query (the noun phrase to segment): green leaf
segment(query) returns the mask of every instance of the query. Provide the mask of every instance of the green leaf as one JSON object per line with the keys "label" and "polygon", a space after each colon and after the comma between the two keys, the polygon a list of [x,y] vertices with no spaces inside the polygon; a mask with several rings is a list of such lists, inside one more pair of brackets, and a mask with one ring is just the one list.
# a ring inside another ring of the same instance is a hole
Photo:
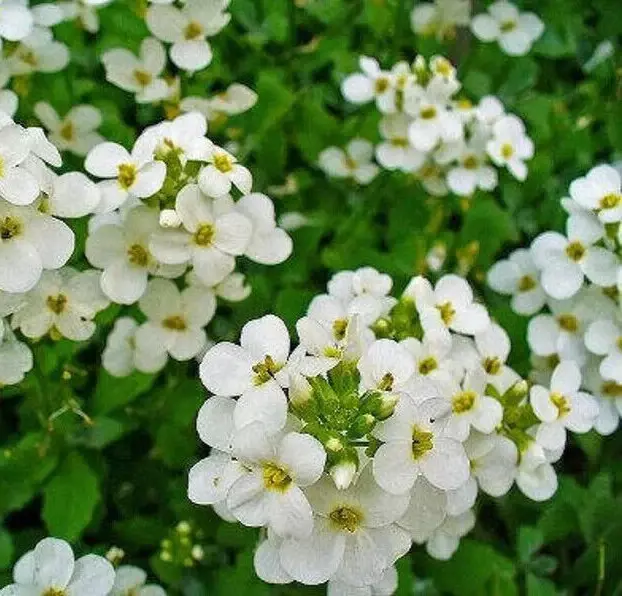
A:
{"label": "green leaf", "polygon": [[541,578],[531,573],[527,574],[526,589],[527,596],[556,596],[558,592],[553,582],[547,579]]}
{"label": "green leaf", "polygon": [[11,536],[8,531],[3,528],[0,528],[0,570],[7,569],[10,565],[13,558],[13,553],[14,549],[13,542]]}
{"label": "green leaf", "polygon": [[542,531],[534,527],[522,526],[519,530],[517,542],[517,548],[519,559],[522,563],[527,563],[532,558],[534,554],[538,552],[543,545],[544,539]]}
{"label": "green leaf", "polygon": [[157,375],[150,375],[137,372],[122,378],[114,377],[102,369],[100,373],[91,404],[93,411],[96,415],[106,414],[122,406],[126,406],[139,396],[149,390],[155,381]]}
{"label": "green leaf", "polygon": [[72,542],[78,539],[91,520],[96,506],[100,499],[98,478],[81,455],[76,452],[71,452],[61,464],[56,474],[44,489],[42,517],[46,524],[49,534]]}

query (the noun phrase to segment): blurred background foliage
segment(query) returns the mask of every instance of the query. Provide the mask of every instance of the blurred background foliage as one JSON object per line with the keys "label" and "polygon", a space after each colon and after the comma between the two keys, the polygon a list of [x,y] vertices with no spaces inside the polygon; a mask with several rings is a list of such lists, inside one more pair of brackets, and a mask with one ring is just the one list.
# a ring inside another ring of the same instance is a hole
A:
{"label": "blurred background foliage", "polygon": [[[560,229],[564,219],[559,199],[565,196],[570,181],[598,163],[622,157],[622,23],[619,0],[525,0],[520,7],[537,12],[547,29],[528,57],[509,58],[494,44],[482,44],[465,31],[447,43],[415,37],[408,22],[413,0],[231,0],[232,23],[212,41],[215,57],[209,68],[182,82],[185,95],[211,95],[238,81],[256,90],[260,101],[249,113],[212,124],[210,134],[217,142],[237,141],[240,157],[255,175],[255,189],[274,196],[279,213],[299,211],[311,222],[293,233],[295,252],[287,263],[273,268],[245,264],[253,292],[245,302],[220,309],[209,330],[215,340],[236,338],[245,320],[273,311],[292,325],[334,272],[370,264],[392,275],[399,291],[411,275],[425,271],[426,252],[439,240],[449,248],[445,270],[468,274],[494,315],[513,337],[513,366],[523,373],[529,372],[524,320],[511,313],[506,300],[483,287],[484,272],[505,252],[545,229]],[[171,362],[162,374],[113,379],[100,368],[100,353],[116,312],[113,306],[99,316],[97,337],[88,344],[46,340],[35,346],[35,369],[20,386],[0,389],[0,584],[6,584],[15,558],[48,533],[72,541],[78,550],[105,552],[112,544],[124,549],[126,562],[145,566],[173,594],[224,596],[237,592],[257,596],[323,593],[324,587],[267,586],[255,578],[251,563],[257,532],[221,521],[209,508],[193,506],[186,498],[186,470],[207,451],[194,433],[194,416],[207,395],[197,378],[196,364]],[[555,497],[544,505],[530,502],[515,490],[500,500],[481,499],[476,527],[449,563],[434,561],[420,548],[399,563],[400,594],[507,595],[622,594],[622,432],[612,437],[576,436],[561,465],[561,485]],[[387,68],[399,59],[412,60],[417,53],[447,55],[457,66],[465,95],[474,100],[493,93],[524,120],[537,148],[523,185],[502,172],[499,188],[492,193],[479,192],[469,201],[428,196],[416,179],[404,174],[383,171],[367,188],[328,179],[316,166],[318,153],[328,145],[342,145],[356,135],[378,141],[376,110],[349,106],[338,91],[341,79],[356,69],[359,54],[374,56]],[[95,37],[66,22],[55,29],[57,37],[69,45],[73,61],[63,73],[13,80],[13,88],[20,94],[19,122],[34,125],[33,104],[46,99],[62,114],[77,103],[92,103],[105,114],[101,131],[108,139],[130,145],[144,126],[160,121],[172,106],[137,106],[131,96],[105,82],[99,57],[104,50],[121,46],[136,50],[148,31],[141,16],[144,1],[118,0],[100,11],[101,29]],[[617,51],[589,74],[583,67],[601,41],[610,39]],[[191,557],[194,544],[204,549],[201,562]],[[66,158],[67,168],[81,168],[79,159]],[[474,14],[486,5],[477,1]],[[74,262],[86,265],[79,253]]]}

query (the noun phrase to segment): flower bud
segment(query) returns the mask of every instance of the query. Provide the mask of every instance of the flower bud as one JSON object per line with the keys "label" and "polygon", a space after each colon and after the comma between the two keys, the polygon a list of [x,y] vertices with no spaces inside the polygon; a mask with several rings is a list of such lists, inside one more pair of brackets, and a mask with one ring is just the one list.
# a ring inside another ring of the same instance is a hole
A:
{"label": "flower bud", "polygon": [[376,417],[369,413],[358,416],[348,430],[348,438],[357,439],[363,437],[369,433],[377,423]]}
{"label": "flower bud", "polygon": [[338,490],[345,490],[351,485],[357,470],[357,466],[354,461],[344,460],[330,468],[329,472]]}
{"label": "flower bud", "polygon": [[291,374],[289,385],[289,398],[292,408],[299,417],[306,421],[314,420],[317,416],[317,405],[313,395],[313,389],[309,382],[301,374]]}

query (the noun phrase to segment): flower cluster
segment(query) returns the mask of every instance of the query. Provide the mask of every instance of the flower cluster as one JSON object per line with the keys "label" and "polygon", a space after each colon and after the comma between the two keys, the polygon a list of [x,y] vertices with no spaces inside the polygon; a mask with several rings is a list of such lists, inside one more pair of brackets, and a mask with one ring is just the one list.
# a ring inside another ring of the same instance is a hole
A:
{"label": "flower cluster", "polygon": [[[388,71],[382,70],[375,59],[367,57],[360,58],[361,72],[349,76],[343,81],[342,92],[347,100],[356,104],[365,104],[374,101],[382,116],[378,130],[383,139],[375,148],[375,158],[382,167],[411,174],[420,179],[428,193],[441,196],[451,192],[461,196],[472,196],[478,188],[489,192],[497,187],[498,179],[497,168],[505,168],[521,182],[527,175],[526,161],[533,156],[534,148],[521,119],[512,114],[506,114],[500,101],[494,96],[486,96],[475,106],[468,99],[455,97],[460,88],[454,67],[444,58],[436,56],[428,62],[419,55],[412,65],[400,61]],[[334,147],[324,150],[319,157],[321,167],[331,176],[350,177],[361,183],[368,183],[377,174],[377,167],[371,163],[372,146],[357,138],[349,144],[346,153]]]}
{"label": "flower cluster", "polygon": [[488,274],[488,283],[495,291],[511,296],[512,309],[521,315],[533,317],[529,322],[527,339],[532,352],[533,378],[546,383],[555,367],[573,368],[576,388],[583,387],[598,399],[598,415],[594,427],[603,436],[612,433],[618,426],[622,410],[622,312],[620,298],[622,287],[622,192],[620,173],[609,165],[599,165],[570,184],[570,196],[561,200],[568,215],[565,234],[552,231],[544,232],[534,239],[529,249],[517,249],[506,259],[495,264]]}
{"label": "flower cluster", "polygon": [[392,586],[395,579],[393,564],[415,544],[424,544],[432,556],[447,560],[474,523],[473,507],[479,489],[492,496],[507,494],[514,482],[530,498],[543,501],[553,494],[558,484],[552,465],[563,449],[548,440],[569,430],[585,432],[597,415],[594,399],[577,391],[575,371],[558,369],[550,392],[539,386],[531,389],[507,363],[511,344],[503,328],[492,322],[485,307],[477,302],[467,281],[455,275],[444,275],[434,286],[422,276],[412,279],[399,299],[391,298],[392,279],[371,268],[337,273],[328,283],[328,293],[313,298],[306,315],[295,324],[300,344],[292,350],[288,328],[273,314],[246,323],[238,345],[222,341],[208,350],[200,366],[201,381],[214,395],[203,404],[196,423],[199,436],[213,451],[191,468],[188,495],[194,503],[211,505],[225,519],[268,530],[254,557],[257,574],[267,582],[329,583],[331,593],[347,593],[347,587]]}
{"label": "flower cluster", "polygon": [[158,585],[145,585],[147,575],[142,569],[127,565],[121,566],[116,570],[106,558],[93,554],[88,554],[76,560],[70,545],[63,540],[52,538],[45,538],[38,543],[33,550],[22,556],[15,565],[13,572],[13,583],[0,590],[0,596],[27,596],[35,594],[51,595],[70,594],[74,596],[125,596],[129,594],[137,596],[166,596],[166,592]]}
{"label": "flower cluster", "polygon": [[[206,136],[207,125],[204,115],[193,112],[145,129],[130,152],[119,145],[107,142],[94,147],[87,156],[85,167],[93,175],[103,179],[96,185],[102,194],[103,213],[91,219],[85,252],[90,263],[101,270],[101,291],[111,302],[127,305],[137,302],[147,321],[139,326],[132,318],[122,318],[117,321],[103,356],[104,367],[115,375],[129,374],[135,368],[144,372],[153,372],[163,367],[169,355],[178,360],[187,360],[202,352],[207,342],[204,328],[216,312],[216,295],[229,300],[241,300],[248,295],[243,276],[235,272],[236,258],[243,255],[258,263],[277,264],[286,259],[292,251],[291,238],[276,224],[273,202],[265,195],[252,192],[252,175],[230,153],[212,143]],[[185,287],[181,290],[172,280],[185,275]],[[242,197],[237,201],[232,198],[232,190]]]}
{"label": "flower cluster", "polygon": [[529,12],[521,13],[515,5],[505,0],[499,0],[488,6],[487,11],[471,18],[471,0],[436,0],[432,2],[417,3],[411,14],[411,24],[415,33],[427,36],[434,35],[440,40],[455,38],[456,28],[470,26],[472,32],[480,40],[486,42],[496,41],[505,54],[512,56],[527,55],[533,44],[543,33],[544,25],[537,15]]}
{"label": "flower cluster", "polygon": [[[236,257],[243,255],[261,264],[275,264],[287,259],[293,247],[289,235],[276,224],[273,202],[264,194],[252,193],[252,175],[230,154],[206,138],[207,123],[204,116],[195,111],[145,129],[130,152],[115,143],[101,142],[88,153],[85,169],[102,180],[96,184],[83,174],[75,172],[57,175],[47,165],[61,165],[59,153],[38,128],[24,129],[6,117],[0,132],[0,317],[7,317],[0,338],[0,384],[18,383],[33,365],[30,350],[15,338],[15,329],[28,339],[38,339],[46,335],[78,341],[89,339],[95,330],[94,317],[111,302],[127,305],[137,302],[146,320],[140,326],[133,318],[118,318],[103,355],[104,367],[115,375],[127,375],[133,371],[156,372],[166,364],[169,355],[179,361],[194,358],[208,343],[204,329],[215,313],[217,296],[233,301],[245,299],[249,292],[242,274],[235,272]],[[84,253],[94,269],[80,271],[66,265],[74,249],[74,233],[60,218],[80,218],[92,213]],[[185,275],[183,289],[171,281]],[[243,195],[236,202],[230,191]]]}

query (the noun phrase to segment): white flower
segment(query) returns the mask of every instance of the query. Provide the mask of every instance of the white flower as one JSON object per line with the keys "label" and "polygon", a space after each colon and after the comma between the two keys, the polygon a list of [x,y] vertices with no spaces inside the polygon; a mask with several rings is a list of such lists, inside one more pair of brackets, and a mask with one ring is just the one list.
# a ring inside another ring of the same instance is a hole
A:
{"label": "white flower", "polygon": [[212,52],[206,37],[212,36],[219,32],[230,20],[230,15],[224,11],[229,4],[229,0],[188,0],[181,9],[168,5],[153,5],[148,9],[146,17],[147,24],[151,32],[157,37],[165,42],[173,44],[170,50],[170,56],[173,63],[181,69],[192,72],[203,69],[209,65],[212,59]]}
{"label": "white flower", "polygon": [[504,436],[492,433],[487,435],[472,431],[464,445],[470,462],[471,474],[482,491],[494,497],[500,497],[509,491],[515,479],[518,460],[518,449],[513,441]]}
{"label": "white flower", "polygon": [[455,37],[457,26],[466,26],[470,23],[471,4],[470,0],[435,0],[432,2],[417,3],[411,13],[411,25],[415,33],[426,35],[434,35],[439,39]]}
{"label": "white flower", "polygon": [[136,332],[136,342],[144,351],[150,345],[154,351],[166,352],[176,360],[185,361],[197,356],[204,349],[207,339],[204,329],[215,313],[216,303],[213,295],[203,293],[199,288],[190,286],[180,292],[173,281],[157,278],[150,281],[144,294],[139,301],[140,310],[149,318]]}
{"label": "white flower", "polygon": [[240,340],[240,346],[227,342],[221,342],[210,349],[206,354],[200,366],[200,376],[203,383],[208,389],[217,395],[226,396],[240,396],[235,407],[235,423],[238,428],[255,421],[262,421],[271,433],[279,430],[285,425],[287,410],[287,401],[279,381],[279,373],[286,363],[289,355],[290,339],[286,326],[279,318],[272,315],[267,315],[261,318],[249,322],[243,327]]}
{"label": "white flower", "polygon": [[326,596],[391,596],[396,592],[398,585],[398,576],[396,567],[392,566],[382,573],[378,581],[368,586],[354,586],[335,580],[328,580]]}
{"label": "white flower", "polygon": [[573,181],[570,186],[570,193],[573,200],[585,209],[596,211],[600,220],[604,223],[620,222],[622,218],[622,185],[620,175],[613,166],[601,165],[591,169],[586,176]]}
{"label": "white flower", "polygon": [[[440,381],[445,381],[463,373],[463,368],[450,357],[452,346],[452,339],[449,334],[439,333],[426,333],[421,341],[410,336],[399,343],[408,350],[414,361],[416,377],[427,381],[431,381],[434,385]],[[409,393],[414,396],[416,392],[409,388]]]}
{"label": "white flower", "polygon": [[553,451],[564,447],[566,439],[566,429],[579,433],[585,433],[591,429],[598,414],[598,406],[591,395],[578,391],[581,384],[581,374],[579,368],[574,362],[567,361],[559,364],[554,371],[551,381],[550,391],[543,387],[538,385],[532,387],[530,393],[530,402],[535,414],[542,423],[538,426],[536,434],[536,441],[546,449]]}
{"label": "white flower", "polygon": [[151,584],[146,585],[147,573],[138,567],[128,565],[124,565],[117,568],[113,587],[108,596],[166,596],[164,589],[159,586]]}
{"label": "white flower", "polygon": [[430,398],[416,405],[408,396],[402,396],[397,404],[393,416],[375,427],[372,434],[383,442],[373,458],[374,478],[383,489],[395,494],[403,494],[411,489],[417,477],[421,474],[433,485],[443,490],[455,489],[465,483],[469,476],[469,467],[467,457],[461,444],[453,439],[443,436],[445,417],[449,406],[445,400]]}
{"label": "white flower", "polygon": [[37,339],[50,332],[75,341],[85,341],[95,332],[95,324],[92,320],[97,312],[107,307],[109,303],[100,288],[100,272],[93,270],[78,272],[69,266],[56,271],[45,271],[35,288],[26,294],[24,304],[13,316],[13,326],[20,329],[26,337]]}
{"label": "white flower", "polygon": [[0,37],[10,41],[18,41],[24,39],[32,30],[34,21],[31,11],[27,5],[22,5],[17,2],[4,2],[0,14]]}
{"label": "white flower", "polygon": [[0,333],[0,386],[16,384],[22,381],[26,373],[32,369],[33,365],[33,355],[29,347],[24,343],[18,341],[8,325],[3,323],[0,318],[0,326],[3,327],[3,333]]}
{"label": "white flower", "polygon": [[449,560],[458,548],[460,538],[471,531],[475,524],[475,516],[470,510],[456,516],[447,516],[441,525],[432,534],[426,543],[426,550],[429,555],[439,560]]}
{"label": "white flower", "polygon": [[85,175],[80,172],[68,172],[59,176],[54,175],[51,184],[46,190],[48,196],[40,208],[52,215],[64,218],[79,218],[94,212],[97,208],[101,200],[101,196],[98,186]]}
{"label": "white flower", "polygon": [[380,339],[372,343],[361,357],[357,365],[361,378],[360,391],[375,390],[391,392],[398,392],[403,390],[415,371],[413,360],[408,351],[400,344],[390,339]]}
{"label": "white flower", "polygon": [[477,188],[488,191],[492,190],[497,187],[498,178],[496,170],[487,163],[485,152],[478,147],[466,145],[458,160],[459,164],[449,170],[447,176],[447,183],[450,189],[456,194],[460,196],[471,196]]}
{"label": "white flower", "polygon": [[499,0],[488,7],[488,14],[484,13],[475,16],[471,23],[471,28],[475,36],[481,40],[487,42],[496,40],[505,53],[512,56],[520,56],[528,53],[533,43],[542,35],[544,28],[542,21],[534,14],[529,12],[520,13],[514,4],[503,0]]}
{"label": "white flower", "polygon": [[557,232],[544,232],[535,239],[531,247],[531,254],[535,263],[542,271],[542,286],[549,296],[558,299],[569,298],[576,294],[582,286],[585,277],[594,284],[604,287],[612,286],[616,283],[619,265],[617,256],[605,248],[595,245],[603,238],[605,231],[601,222],[590,213],[575,213],[568,218],[566,227],[567,237]]}
{"label": "white flower", "polygon": [[246,425],[234,435],[234,454],[250,471],[232,484],[227,495],[227,507],[232,514],[245,525],[255,527],[266,526],[283,538],[303,538],[309,536],[313,528],[313,511],[302,489],[316,483],[322,474],[326,459],[326,454],[320,442],[308,435],[293,432],[281,437],[269,436],[263,424],[257,422]]}
{"label": "white flower", "polygon": [[163,46],[156,38],[147,38],[142,41],[139,52],[138,57],[125,48],[116,48],[105,52],[101,59],[106,72],[106,80],[124,90],[135,94],[137,103],[151,103],[159,101],[169,96],[169,89],[166,80],[161,76],[166,66],[166,54]]}
{"label": "white flower", "polygon": [[535,501],[544,501],[550,499],[557,489],[558,481],[552,465],[547,460],[546,456],[542,447],[534,440],[521,452],[520,461],[517,471],[516,479],[516,483],[518,487],[526,496]]}
{"label": "white flower", "polygon": [[402,113],[385,116],[381,121],[379,127],[380,133],[385,140],[376,147],[375,152],[377,161],[384,167],[391,170],[398,169],[404,172],[414,172],[422,166],[425,160],[425,154],[412,146],[408,137],[408,130],[411,119]]}
{"label": "white flower", "polygon": [[251,192],[253,180],[250,171],[239,163],[233,155],[216,145],[212,145],[201,158],[208,163],[202,168],[199,174],[198,181],[199,186],[204,193],[211,197],[219,197],[229,194],[233,184],[244,196]]}
{"label": "white flower", "polygon": [[107,596],[113,585],[115,576],[114,568],[105,558],[90,554],[75,560],[73,552],[69,544],[65,541],[53,538],[45,538],[38,543],[35,548],[18,560],[13,571],[14,583],[0,590],[0,596],[27,596],[35,594],[56,594],[63,593],[79,596]]}
{"label": "white flower", "polygon": [[338,298],[345,303],[349,303],[357,296],[368,294],[380,298],[384,298],[390,293],[393,283],[393,281],[389,275],[380,273],[372,267],[362,267],[354,271],[342,271],[334,274],[327,284],[327,289],[329,294]]}
{"label": "white flower", "polygon": [[45,102],[39,102],[35,105],[34,112],[37,117],[49,131],[49,139],[59,150],[66,150],[83,157],[96,145],[104,141],[103,137],[95,131],[101,125],[102,119],[100,110],[90,105],[81,105],[75,106],[61,119],[58,114],[50,104]]}
{"label": "white flower", "polygon": [[485,395],[485,391],[488,381],[487,375],[483,369],[479,367],[467,373],[461,385],[454,382],[444,383],[442,394],[450,400],[451,412],[446,421],[444,431],[445,435],[462,442],[468,437],[471,427],[484,434],[489,434],[500,424],[503,416],[503,409],[499,401],[492,397]]}
{"label": "white flower", "polygon": [[404,295],[413,298],[420,316],[425,332],[446,328],[460,333],[472,335],[484,330],[489,324],[490,320],[485,307],[474,302],[472,289],[464,279],[452,274],[442,277],[433,288],[429,281],[420,276],[413,279],[404,291]]}
{"label": "white flower", "polygon": [[121,225],[109,224],[103,225],[88,235],[85,248],[86,257],[93,266],[103,269],[101,284],[103,292],[114,302],[121,304],[133,304],[145,293],[149,273],[172,278],[179,276],[185,271],[185,265],[162,265],[150,252],[149,243],[153,234],[160,229],[157,211],[141,206],[131,210]]}
{"label": "white flower", "polygon": [[378,165],[372,163],[373,149],[373,145],[364,139],[355,138],[346,145],[345,151],[336,147],[330,147],[322,151],[318,156],[319,166],[328,176],[338,178],[351,178],[358,183],[364,185],[368,184],[375,178],[379,171]]}
{"label": "white flower", "polygon": [[601,319],[592,323],[588,328],[585,337],[585,343],[588,349],[593,353],[605,357],[602,361],[599,368],[601,375],[606,379],[615,381],[622,385],[622,329],[619,324],[612,320]]}
{"label": "white flower", "polygon": [[27,205],[33,202],[39,194],[39,185],[35,177],[23,167],[23,163],[30,153],[31,149],[31,140],[26,130],[16,124],[8,124],[0,129],[0,197],[16,205]]}
{"label": "white flower", "polygon": [[279,549],[280,562],[285,571],[294,579],[303,583],[315,585],[333,579],[354,586],[363,586],[377,583],[384,573],[397,559],[408,551],[410,544],[408,534],[393,523],[405,510],[409,499],[408,495],[392,495],[383,491],[375,484],[368,466],[355,483],[347,490],[338,490],[326,475],[318,482],[307,489],[306,493],[315,514],[313,532],[308,538],[284,540]]}
{"label": "white flower", "polygon": [[65,68],[70,61],[70,54],[66,45],[53,39],[52,33],[48,28],[36,27],[30,32],[28,36],[22,39],[17,47],[6,60],[8,68],[12,75],[27,75],[36,72],[42,72],[46,73],[57,72]]}
{"label": "white flower", "polygon": [[499,261],[488,271],[487,278],[488,285],[494,290],[503,294],[512,296],[511,304],[512,310],[518,314],[529,316],[541,310],[546,300],[546,295],[540,285],[540,272],[534,263],[529,250],[525,249],[518,249],[511,253],[508,259]]}
{"label": "white flower", "polygon": [[240,198],[235,204],[235,208],[252,222],[252,232],[250,240],[244,252],[245,256],[258,263],[266,265],[274,265],[283,262],[291,255],[293,248],[293,243],[291,238],[284,230],[277,226],[275,215],[274,205],[271,199],[262,193],[251,193]]}
{"label": "white flower", "polygon": [[31,207],[15,206],[0,199],[0,290],[10,292],[24,292],[33,288],[39,279],[44,269],[58,269],[67,262],[74,249],[74,236],[70,228],[64,223]]}
{"label": "white flower", "polygon": [[346,100],[356,104],[364,104],[375,99],[378,109],[384,113],[393,113],[395,109],[395,97],[396,93],[395,78],[391,72],[381,70],[377,60],[362,55],[359,59],[359,66],[362,72],[350,75],[342,82],[341,89]]}
{"label": "white flower", "polygon": [[486,149],[488,154],[494,163],[499,166],[506,166],[514,177],[520,181],[524,181],[527,175],[527,167],[524,161],[532,158],[534,153],[533,141],[526,135],[523,122],[517,116],[508,115],[500,118],[492,127],[493,138],[487,142]]}
{"label": "white flower", "polygon": [[210,121],[219,119],[223,116],[228,116],[240,114],[250,109],[256,104],[258,97],[256,93],[246,86],[238,83],[233,83],[223,92],[219,93],[208,99],[201,97],[190,96],[182,99],[180,103],[180,109],[186,112],[199,111]]}
{"label": "white flower", "polygon": [[583,337],[589,323],[599,318],[603,318],[612,313],[614,307],[609,299],[598,293],[597,288],[592,287],[583,289],[572,298],[561,301],[549,300],[549,307],[552,314],[540,314],[529,321],[527,336],[528,342],[532,351],[539,356],[550,356],[557,353],[561,359],[570,359],[582,364],[586,358],[586,352]]}
{"label": "white flower", "polygon": [[464,132],[459,114],[451,110],[446,104],[446,98],[432,95],[427,93],[422,96],[412,96],[412,101],[406,100],[405,105],[405,110],[413,119],[409,126],[408,137],[413,147],[420,151],[430,151],[442,143],[451,143],[462,139]]}
{"label": "white flower", "polygon": [[594,428],[600,435],[610,435],[618,428],[620,416],[622,416],[622,383],[617,383],[616,381],[603,379],[598,370],[597,365],[587,367],[584,383],[587,390],[589,390],[598,402],[599,412],[594,424]]}
{"label": "white flower", "polygon": [[99,208],[100,212],[110,211],[119,207],[131,196],[142,198],[150,197],[160,190],[166,176],[166,165],[161,161],[153,160],[153,148],[146,143],[136,143],[131,154],[123,146],[109,142],[104,142],[94,147],[88,154],[85,161],[85,167],[88,172],[98,177],[108,179],[98,184],[102,194],[102,203]]}
{"label": "white flower", "polygon": [[420,475],[416,480],[410,492],[410,502],[404,514],[397,522],[399,526],[408,530],[413,541],[417,544],[423,544],[441,524],[447,515],[447,492],[440,490],[430,483],[424,476]]}
{"label": "white flower", "polygon": [[203,283],[214,286],[232,273],[235,267],[235,256],[243,254],[249,242],[252,231],[252,224],[247,218],[233,210],[222,206],[228,204],[227,199],[213,200],[203,194],[197,185],[189,184],[182,189],[177,196],[175,208],[184,228],[157,230],[151,238],[149,246],[153,255],[163,263],[172,264],[191,263],[196,274]]}
{"label": "white flower", "polygon": [[155,373],[162,369],[167,361],[167,354],[161,351],[158,345],[155,350],[153,345],[140,345],[137,340],[136,335],[139,325],[131,317],[120,317],[115,322],[113,330],[108,335],[105,348],[102,354],[102,365],[107,372],[116,377],[123,377],[129,375],[135,370],[145,373]]}

